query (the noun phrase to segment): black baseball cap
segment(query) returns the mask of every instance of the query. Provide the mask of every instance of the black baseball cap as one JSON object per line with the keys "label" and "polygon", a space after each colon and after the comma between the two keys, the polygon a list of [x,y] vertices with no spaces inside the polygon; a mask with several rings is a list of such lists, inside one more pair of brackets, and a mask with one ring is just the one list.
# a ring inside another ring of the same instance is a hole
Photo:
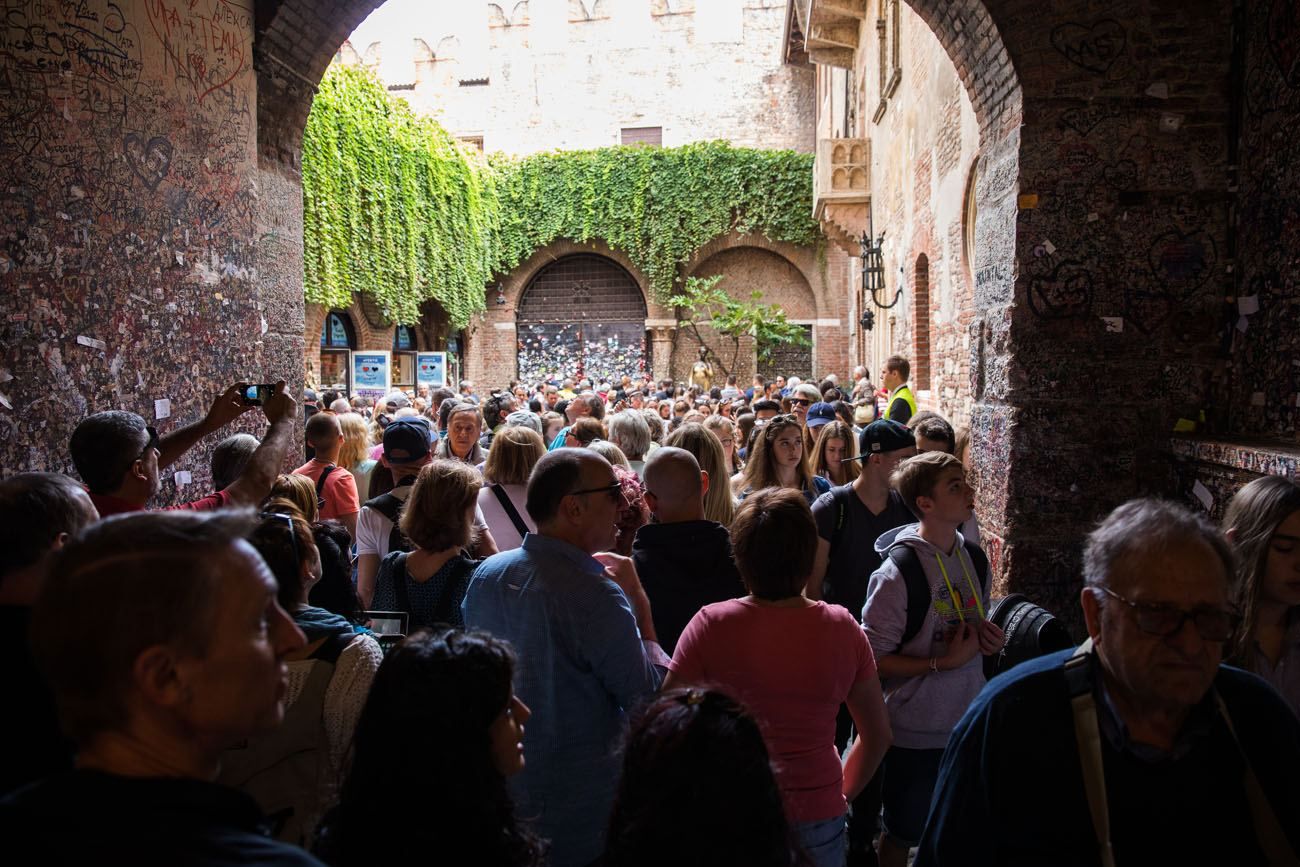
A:
{"label": "black baseball cap", "polygon": [[888,419],[875,421],[864,427],[859,437],[859,456],[846,460],[864,460],[872,454],[880,454],[916,446],[914,433],[903,424]]}

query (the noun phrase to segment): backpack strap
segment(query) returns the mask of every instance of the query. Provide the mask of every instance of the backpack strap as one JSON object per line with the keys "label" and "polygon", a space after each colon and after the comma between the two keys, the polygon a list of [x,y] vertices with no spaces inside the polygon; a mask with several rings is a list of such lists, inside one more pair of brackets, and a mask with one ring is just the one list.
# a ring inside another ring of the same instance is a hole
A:
{"label": "backpack strap", "polygon": [[1101,738],[1092,686],[1091,658],[1092,642],[1090,638],[1083,642],[1065,664],[1064,671],[1073,712],[1076,740],[1087,799],[1098,846],[1099,857],[1102,867],[1114,867],[1115,861],[1111,840],[1101,745]]}
{"label": "backpack strap", "polygon": [[338,467],[334,464],[329,464],[323,470],[318,478],[315,486],[315,490],[318,503],[318,507],[323,508],[324,504],[324,489],[326,481],[329,477]]}
{"label": "backpack strap", "polygon": [[852,484],[845,486],[833,487],[831,491],[836,510],[835,520],[830,541],[830,549],[829,558],[833,558],[843,538],[849,504],[849,498],[854,495]]}
{"label": "backpack strap", "polygon": [[907,643],[919,633],[930,611],[931,605],[931,596],[929,584],[918,556],[909,545],[897,545],[889,549],[888,556],[899,570],[903,577],[907,593],[906,623],[900,643],[900,648]]}
{"label": "backpack strap", "polygon": [[365,506],[377,511],[391,522],[389,537],[388,552],[399,551],[408,551],[410,547],[400,529],[399,524],[401,510],[404,504],[402,500],[391,493],[385,493],[366,502]]}
{"label": "backpack strap", "polygon": [[978,544],[972,541],[966,540],[964,544],[967,553],[971,560],[980,583],[981,591],[987,592],[988,586],[989,562],[986,554]]}
{"label": "backpack strap", "polygon": [[406,564],[408,553],[402,552],[395,560],[391,574],[398,610],[412,614],[407,584],[408,578]]}
{"label": "backpack strap", "polygon": [[529,532],[527,526],[502,485],[493,483],[489,488],[513,524],[521,538]]}
{"label": "backpack strap", "polygon": [[1300,863],[1255,773],[1235,728],[1226,704],[1218,690],[1211,688],[1218,711],[1234,741],[1244,766],[1243,781],[1258,842],[1265,853],[1269,865],[1295,865]]}

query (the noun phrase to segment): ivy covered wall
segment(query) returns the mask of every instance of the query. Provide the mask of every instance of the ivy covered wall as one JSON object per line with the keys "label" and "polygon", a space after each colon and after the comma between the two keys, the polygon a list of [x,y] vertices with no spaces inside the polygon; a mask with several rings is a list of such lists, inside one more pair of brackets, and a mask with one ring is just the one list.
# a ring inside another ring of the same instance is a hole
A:
{"label": "ivy covered wall", "polygon": [[676,148],[619,147],[542,154],[520,159],[494,158],[489,161],[453,139],[434,119],[418,116],[363,69],[333,64],[324,78],[307,123],[303,149],[305,288],[307,301],[346,308],[353,292],[368,292],[392,321],[417,323],[421,302],[436,298],[459,328],[484,306],[485,286],[555,240],[599,240],[627,254],[661,301],[672,293],[682,265],[698,249],[726,232],[759,233],[773,240],[804,246],[817,244],[821,234],[812,216],[812,156],[789,151],[734,148],[723,142],[703,142]]}

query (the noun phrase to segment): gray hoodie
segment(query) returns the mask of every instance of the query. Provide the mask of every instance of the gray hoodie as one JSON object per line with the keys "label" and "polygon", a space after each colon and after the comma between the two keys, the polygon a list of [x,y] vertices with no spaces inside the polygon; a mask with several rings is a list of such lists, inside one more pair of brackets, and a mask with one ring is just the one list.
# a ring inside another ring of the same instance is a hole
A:
{"label": "gray hoodie", "polygon": [[[960,597],[961,612],[968,622],[975,623],[981,618],[974,601],[974,593],[980,593],[980,604],[987,612],[988,592],[980,587],[979,577],[966,551],[959,531],[953,554],[942,554],[918,535],[918,524],[909,524],[882,534],[874,546],[884,561],[869,580],[862,620],[876,659],[895,654],[926,658],[942,656],[947,650],[947,637],[961,622],[938,561],[941,556],[954,592]],[[881,679],[896,746],[911,749],[943,749],[956,723],[985,684],[980,653],[960,668],[917,677]],[[887,553],[891,547],[907,545],[916,551],[931,588],[932,605],[926,621],[915,636],[900,647],[907,620],[907,592],[904,578]]]}

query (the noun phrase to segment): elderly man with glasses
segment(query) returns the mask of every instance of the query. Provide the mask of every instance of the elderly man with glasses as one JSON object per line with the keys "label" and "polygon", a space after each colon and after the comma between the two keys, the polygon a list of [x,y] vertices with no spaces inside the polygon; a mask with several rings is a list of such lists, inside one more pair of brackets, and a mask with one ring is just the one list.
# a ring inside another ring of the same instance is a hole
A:
{"label": "elderly man with glasses", "polygon": [[669,661],[656,639],[650,604],[631,559],[612,554],[623,497],[621,483],[604,457],[588,449],[565,448],[547,453],[535,466],[528,484],[526,506],[539,531],[525,535],[521,547],[486,559],[473,574],[462,607],[466,625],[511,641],[520,657],[515,692],[534,712],[524,737],[527,768],[510,781],[518,815],[537,818],[537,833],[551,840],[550,863],[556,867],[594,863],[603,852],[603,835],[619,776],[618,746],[626,710],[658,689]]}
{"label": "elderly man with glasses", "polygon": [[916,865],[1051,864],[1295,864],[1300,841],[1300,722],[1272,688],[1255,676],[1219,663],[1237,619],[1228,604],[1233,555],[1222,536],[1204,519],[1173,503],[1147,499],[1120,505],[1086,540],[1081,601],[1089,638],[1078,650],[1044,656],[992,681],[971,706],[949,741]]}

